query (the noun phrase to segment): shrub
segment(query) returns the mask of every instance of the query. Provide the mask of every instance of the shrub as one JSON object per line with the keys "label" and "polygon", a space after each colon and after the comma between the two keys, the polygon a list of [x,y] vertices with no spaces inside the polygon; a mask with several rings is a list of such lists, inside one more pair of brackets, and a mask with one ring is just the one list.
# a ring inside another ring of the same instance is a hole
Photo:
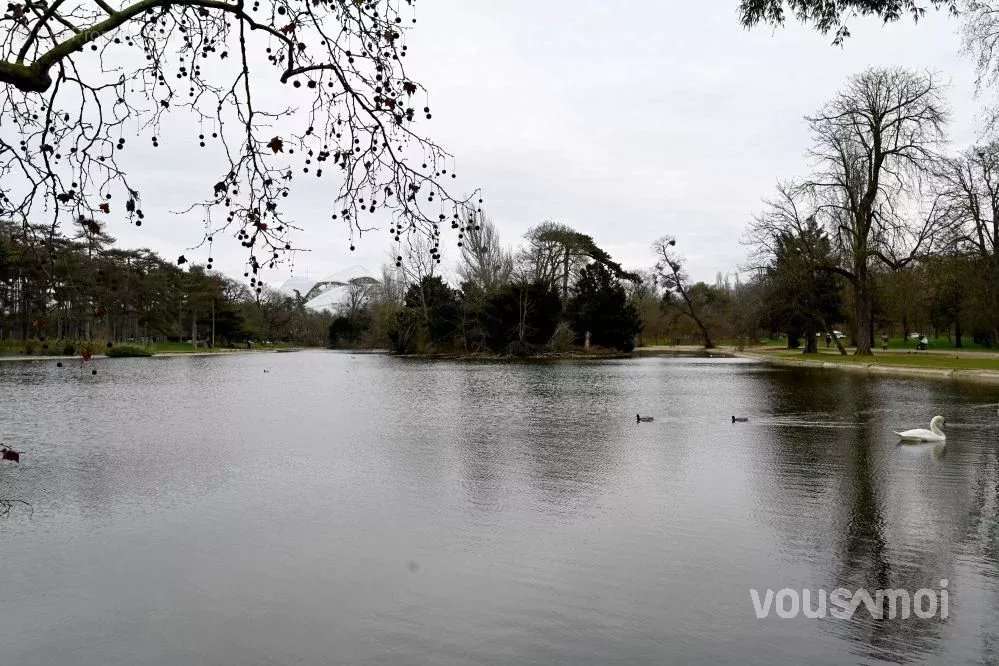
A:
{"label": "shrub", "polygon": [[397,313],[392,329],[388,333],[392,350],[397,353],[404,354],[420,353],[426,351],[429,343],[427,330],[420,313],[410,308],[404,308]]}
{"label": "shrub", "polygon": [[97,353],[98,349],[96,344],[92,341],[83,341],[79,343],[79,347],[78,351],[81,357],[90,357]]}
{"label": "shrub", "polygon": [[329,327],[329,344],[331,348],[356,346],[370,326],[371,321],[366,312],[362,311],[350,316],[341,315],[334,318]]}
{"label": "shrub", "polygon": [[129,345],[120,345],[109,348],[106,355],[110,358],[139,357],[149,357],[153,355],[151,352],[141,347]]}
{"label": "shrub", "polygon": [[34,341],[29,339],[24,341],[23,348],[25,355],[30,355],[34,354],[36,349]]}
{"label": "shrub", "polygon": [[76,354],[76,349],[75,345],[71,342],[67,342],[64,346],[62,350],[62,355],[68,356],[72,356]]}
{"label": "shrub", "polygon": [[509,343],[506,350],[507,354],[518,357],[528,357],[536,354],[541,350],[537,347],[529,342],[523,342],[516,340]]}

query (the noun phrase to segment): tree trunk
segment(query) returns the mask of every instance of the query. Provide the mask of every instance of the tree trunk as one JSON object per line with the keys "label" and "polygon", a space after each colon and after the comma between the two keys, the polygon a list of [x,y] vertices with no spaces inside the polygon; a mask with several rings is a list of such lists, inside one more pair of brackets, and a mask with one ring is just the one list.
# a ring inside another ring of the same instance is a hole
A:
{"label": "tree trunk", "polygon": [[840,355],[846,356],[847,352],[841,340],[837,337],[832,329],[828,324],[824,317],[823,318],[820,314],[819,321],[824,331],[826,336],[830,337],[835,343]]}
{"label": "tree trunk", "polygon": [[570,267],[570,254],[568,249],[566,249],[563,261],[562,290],[562,297],[563,303],[567,300],[568,296],[569,277]]}
{"label": "tree trunk", "polygon": [[873,296],[867,266],[867,261],[865,257],[858,259],[856,263],[854,289],[855,298],[856,356],[868,356],[873,355]]}
{"label": "tree trunk", "polygon": [[805,327],[804,336],[805,334],[805,348],[803,353],[808,354],[818,354],[817,337],[813,326],[810,325]]}
{"label": "tree trunk", "polygon": [[954,340],[954,346],[957,348],[963,348],[963,333],[960,319],[960,315],[955,319]]}
{"label": "tree trunk", "polygon": [[197,349],[198,345],[198,341],[197,337],[198,333],[197,328],[197,316],[196,312],[192,308],[191,317],[191,322],[192,330],[191,336],[193,349]]}
{"label": "tree trunk", "polygon": [[527,286],[523,285],[519,295],[518,339],[521,344],[525,343],[526,335],[526,322],[529,307]]}
{"label": "tree trunk", "polygon": [[[992,259],[992,278],[989,282],[989,288],[991,292],[991,339],[989,340],[990,346],[999,342],[999,285],[999,257],[999,253],[994,252]],[[999,243],[993,247],[999,248]],[[997,229],[997,235],[999,235],[999,229]]]}
{"label": "tree trunk", "polygon": [[694,317],[694,319],[701,331],[704,342],[705,349],[713,349],[715,346],[706,327],[704,325],[698,317]]}

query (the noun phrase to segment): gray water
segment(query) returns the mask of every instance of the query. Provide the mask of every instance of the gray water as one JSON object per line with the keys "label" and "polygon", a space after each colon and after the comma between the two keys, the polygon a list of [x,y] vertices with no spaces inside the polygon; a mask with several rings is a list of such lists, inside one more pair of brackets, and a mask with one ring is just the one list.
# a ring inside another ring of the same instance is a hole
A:
{"label": "gray water", "polygon": [[[999,398],[995,389],[954,383],[867,377],[850,373],[781,369],[735,360],[653,358],[595,363],[500,365],[410,361],[375,355],[304,352],[210,357],[101,360],[95,376],[48,362],[0,363],[0,439],[26,452],[20,465],[0,463],[0,496],[28,501],[0,520],[0,664],[6,665],[565,664],[998,663],[999,654]],[[756,618],[749,589],[936,588],[949,579],[949,618],[874,620],[861,609],[852,620]],[[898,446],[891,429],[923,426],[938,412],[948,418],[947,446]],[[654,423],[636,425],[635,412],[655,416]],[[750,423],[732,425],[732,414],[750,416]]]}

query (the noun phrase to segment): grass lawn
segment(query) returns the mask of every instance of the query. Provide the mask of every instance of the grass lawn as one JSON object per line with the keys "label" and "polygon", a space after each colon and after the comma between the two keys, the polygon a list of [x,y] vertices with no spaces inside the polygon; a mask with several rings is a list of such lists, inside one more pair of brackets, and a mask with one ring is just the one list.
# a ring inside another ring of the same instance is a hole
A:
{"label": "grass lawn", "polygon": [[[930,351],[990,351],[999,353],[999,347],[994,346],[990,348],[973,342],[971,338],[966,336],[963,341],[963,346],[959,348],[955,347],[946,337],[936,338],[928,338],[928,347]],[[888,344],[889,351],[915,351],[917,342],[899,337],[889,339]],[[775,339],[767,338],[760,341],[757,346],[786,348],[787,343],[786,339]],[[875,336],[875,349],[880,351],[882,343],[880,336]],[[818,339],[820,351],[826,351],[824,336]],[[849,346],[851,340],[847,338],[842,341]],[[828,349],[835,351],[835,346],[833,342]]]}
{"label": "grass lawn", "polygon": [[[975,343],[970,337],[965,336],[963,340],[963,346],[960,348],[955,347],[949,339],[945,337],[939,338],[928,338],[928,346],[930,350],[950,350],[973,351],[999,351],[996,347],[991,348]],[[907,341],[900,337],[889,339],[888,344],[889,350],[914,350],[916,346],[916,342],[911,340]],[[875,341],[876,346],[880,349],[881,341],[880,337],[876,336]]]}
{"label": "grass lawn", "polygon": [[811,360],[836,363],[909,367],[972,370],[978,369],[982,370],[999,371],[999,358],[981,357],[956,357],[940,354],[932,354],[897,352],[876,352],[874,357],[860,357],[852,355],[843,356],[837,353],[828,353],[823,351],[816,355],[806,355],[794,350],[782,350],[777,352],[769,351],[765,353],[793,360]]}

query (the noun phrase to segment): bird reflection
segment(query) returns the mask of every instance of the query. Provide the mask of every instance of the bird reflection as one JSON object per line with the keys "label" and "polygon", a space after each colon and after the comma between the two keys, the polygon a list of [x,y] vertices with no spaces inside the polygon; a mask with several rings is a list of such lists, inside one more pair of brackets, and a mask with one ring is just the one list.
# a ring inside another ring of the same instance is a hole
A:
{"label": "bird reflection", "polygon": [[934,460],[942,460],[946,454],[947,448],[946,442],[927,443],[912,443],[900,442],[896,445],[896,449],[904,454],[922,456],[929,454]]}

